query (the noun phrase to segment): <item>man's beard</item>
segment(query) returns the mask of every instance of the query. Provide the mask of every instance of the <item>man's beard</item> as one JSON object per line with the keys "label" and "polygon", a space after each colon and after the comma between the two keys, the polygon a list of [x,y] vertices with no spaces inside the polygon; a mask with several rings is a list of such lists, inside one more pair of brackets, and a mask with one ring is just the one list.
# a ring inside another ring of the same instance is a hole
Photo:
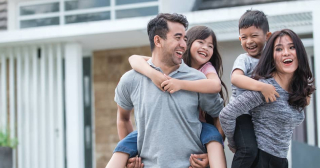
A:
{"label": "man's beard", "polygon": [[[163,63],[168,66],[175,66],[181,64],[181,59],[180,62],[175,61],[175,57],[176,57],[174,54],[174,52],[168,52],[168,49],[167,51],[165,47],[164,50],[162,52],[163,59],[162,60]],[[178,61],[178,58],[177,59]]]}

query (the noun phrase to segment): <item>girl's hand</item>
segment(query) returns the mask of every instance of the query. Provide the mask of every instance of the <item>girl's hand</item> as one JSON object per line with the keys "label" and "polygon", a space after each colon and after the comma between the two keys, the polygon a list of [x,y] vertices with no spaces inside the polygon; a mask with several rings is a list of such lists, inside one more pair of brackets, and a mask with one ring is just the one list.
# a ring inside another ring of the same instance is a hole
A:
{"label": "girl's hand", "polygon": [[143,168],[144,166],[144,165],[141,161],[141,157],[133,157],[129,159],[126,166],[128,168]]}
{"label": "girl's hand", "polygon": [[191,154],[189,161],[190,161],[190,165],[189,168],[205,168],[209,166],[208,154]]}
{"label": "girl's hand", "polygon": [[181,90],[182,87],[181,82],[181,81],[167,76],[167,78],[169,78],[169,79],[161,83],[161,88],[162,86],[163,90],[168,92],[172,94],[173,93],[177,91]]}
{"label": "girl's hand", "polygon": [[161,90],[164,91],[162,87],[161,88],[161,84],[165,81],[169,79],[165,74],[163,74],[160,72],[156,70],[154,70],[150,76],[150,78],[155,85]]}

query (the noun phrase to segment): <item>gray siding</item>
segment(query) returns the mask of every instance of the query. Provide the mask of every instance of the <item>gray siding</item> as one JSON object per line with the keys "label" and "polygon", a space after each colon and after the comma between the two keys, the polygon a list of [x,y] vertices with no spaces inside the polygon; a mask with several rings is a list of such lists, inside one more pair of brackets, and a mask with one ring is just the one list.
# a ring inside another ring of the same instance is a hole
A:
{"label": "gray siding", "polygon": [[7,28],[7,0],[0,0],[0,30],[6,30]]}

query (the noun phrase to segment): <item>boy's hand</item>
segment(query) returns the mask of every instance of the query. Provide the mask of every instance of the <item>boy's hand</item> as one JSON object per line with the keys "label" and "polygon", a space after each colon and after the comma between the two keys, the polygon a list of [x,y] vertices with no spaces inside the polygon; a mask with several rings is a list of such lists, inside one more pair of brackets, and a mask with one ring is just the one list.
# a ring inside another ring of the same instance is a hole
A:
{"label": "boy's hand", "polygon": [[262,88],[261,87],[261,92],[265,98],[265,100],[267,103],[276,101],[276,97],[280,97],[279,95],[276,91],[275,87],[273,85],[269,84],[264,84]]}
{"label": "boy's hand", "polygon": [[161,90],[164,91],[166,90],[163,90],[163,87],[161,87],[161,84],[165,81],[169,79],[166,75],[161,73],[162,72],[156,71],[152,71],[152,75],[151,73],[150,78],[155,85]]}
{"label": "boy's hand", "polygon": [[168,75],[167,78],[169,78],[169,79],[161,83],[161,88],[162,86],[163,90],[168,92],[172,94],[173,93],[177,91],[181,90],[181,82],[179,80],[172,78],[168,77]]}
{"label": "boy's hand", "polygon": [[189,161],[190,161],[190,165],[189,168],[205,168],[209,166],[208,154],[191,154]]}

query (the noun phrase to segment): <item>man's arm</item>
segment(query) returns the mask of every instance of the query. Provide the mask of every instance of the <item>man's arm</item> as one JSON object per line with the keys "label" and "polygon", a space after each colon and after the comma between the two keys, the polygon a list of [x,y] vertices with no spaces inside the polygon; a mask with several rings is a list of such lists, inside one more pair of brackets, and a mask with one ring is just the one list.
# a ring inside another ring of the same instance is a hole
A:
{"label": "man's arm", "polygon": [[272,102],[276,100],[276,96],[279,97],[279,95],[276,91],[274,86],[273,85],[264,83],[256,80],[244,75],[244,72],[240,69],[236,69],[232,72],[231,79],[231,83],[239,88],[241,88],[247,90],[256,91],[260,91],[263,95],[264,96],[267,103],[269,102],[269,100]]}
{"label": "man's arm", "polygon": [[133,128],[130,117],[131,110],[126,110],[122,108],[118,105],[117,116],[117,126],[119,139],[121,140],[127,136],[127,135],[133,131]]}

